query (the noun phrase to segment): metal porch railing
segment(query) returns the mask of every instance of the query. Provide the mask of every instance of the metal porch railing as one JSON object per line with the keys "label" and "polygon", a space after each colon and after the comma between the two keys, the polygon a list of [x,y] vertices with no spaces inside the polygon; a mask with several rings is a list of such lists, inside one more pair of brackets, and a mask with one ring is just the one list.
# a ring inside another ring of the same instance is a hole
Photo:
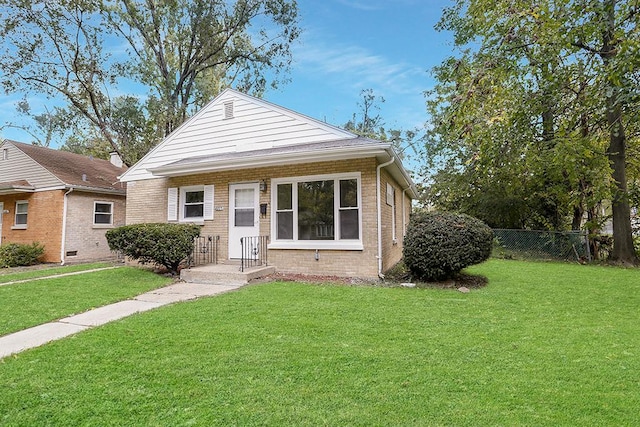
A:
{"label": "metal porch railing", "polygon": [[250,236],[248,237],[244,237],[240,239],[241,249],[241,265],[240,269],[243,273],[245,268],[263,265],[267,265],[267,246],[269,242],[269,236]]}
{"label": "metal porch railing", "polygon": [[194,239],[194,246],[191,255],[189,256],[188,263],[189,267],[193,267],[198,265],[211,264],[218,264],[218,244],[221,236],[199,236]]}

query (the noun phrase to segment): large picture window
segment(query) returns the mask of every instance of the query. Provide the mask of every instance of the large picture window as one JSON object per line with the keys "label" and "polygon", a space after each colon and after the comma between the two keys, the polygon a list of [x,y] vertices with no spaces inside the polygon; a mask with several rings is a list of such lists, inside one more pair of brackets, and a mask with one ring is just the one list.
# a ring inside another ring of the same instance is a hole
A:
{"label": "large picture window", "polygon": [[357,243],[356,247],[360,249],[361,233],[360,174],[349,174],[345,175],[329,175],[273,180],[274,198],[273,202],[275,222],[274,226],[275,244],[287,244],[291,247],[307,246],[317,248],[326,247],[333,244],[337,247],[343,247],[340,245]]}

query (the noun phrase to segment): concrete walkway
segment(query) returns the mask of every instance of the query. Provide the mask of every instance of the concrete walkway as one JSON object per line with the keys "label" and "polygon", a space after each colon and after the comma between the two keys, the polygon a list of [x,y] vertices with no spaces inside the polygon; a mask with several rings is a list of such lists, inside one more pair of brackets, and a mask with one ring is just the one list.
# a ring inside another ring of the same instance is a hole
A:
{"label": "concrete walkway", "polygon": [[242,284],[209,284],[177,283],[145,293],[131,299],[104,306],[79,314],[0,337],[0,359],[19,352],[51,342],[96,326],[102,325],[137,313],[146,311],[172,303],[195,299],[199,297],[215,295],[233,290],[243,286]]}

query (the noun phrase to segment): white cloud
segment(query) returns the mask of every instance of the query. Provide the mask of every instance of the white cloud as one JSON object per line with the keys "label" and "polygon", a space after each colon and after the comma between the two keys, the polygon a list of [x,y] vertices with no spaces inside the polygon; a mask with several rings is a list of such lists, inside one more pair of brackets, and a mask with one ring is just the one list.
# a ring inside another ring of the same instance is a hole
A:
{"label": "white cloud", "polygon": [[404,62],[395,62],[384,56],[370,52],[366,49],[356,45],[338,44],[328,45],[307,40],[305,45],[296,50],[294,54],[297,65],[302,73],[312,75],[326,75],[337,83],[357,89],[373,88],[383,92],[396,93],[404,93],[415,92],[414,84],[416,79],[424,79],[424,71],[421,67]]}

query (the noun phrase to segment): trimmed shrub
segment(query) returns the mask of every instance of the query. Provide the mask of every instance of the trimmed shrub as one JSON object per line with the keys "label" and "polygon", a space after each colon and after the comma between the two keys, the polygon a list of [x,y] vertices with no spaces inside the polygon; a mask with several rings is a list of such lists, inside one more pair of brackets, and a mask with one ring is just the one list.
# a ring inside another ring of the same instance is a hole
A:
{"label": "trimmed shrub", "polygon": [[165,267],[175,274],[177,273],[180,265],[192,252],[195,237],[200,235],[200,226],[191,224],[145,223],[123,226],[107,231],[106,238],[111,250],[120,252],[124,255],[145,264],[150,263]]}
{"label": "trimmed shrub", "polygon": [[491,253],[493,240],[493,232],[485,223],[468,215],[445,212],[421,212],[412,216],[404,239],[403,255],[405,263],[414,278],[418,280],[433,281],[443,280],[454,277],[465,267],[483,262],[488,259]]}
{"label": "trimmed shrub", "polygon": [[38,242],[34,242],[30,244],[9,243],[0,246],[0,268],[36,265],[44,253],[44,246]]}

